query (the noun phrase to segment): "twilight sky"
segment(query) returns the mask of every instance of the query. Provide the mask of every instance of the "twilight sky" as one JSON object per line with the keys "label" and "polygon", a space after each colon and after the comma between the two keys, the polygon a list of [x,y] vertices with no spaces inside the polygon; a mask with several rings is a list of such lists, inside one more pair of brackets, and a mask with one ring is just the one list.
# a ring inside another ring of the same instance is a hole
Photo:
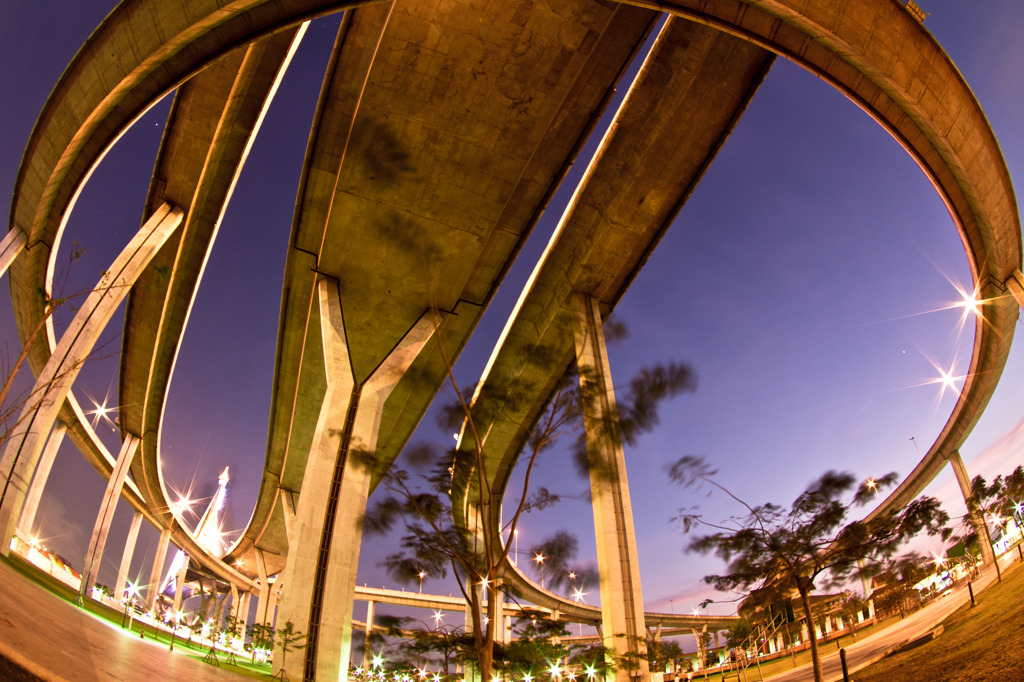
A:
{"label": "twilight sky", "polygon": [[[669,522],[679,508],[695,505],[714,522],[743,511],[722,494],[673,488],[666,478],[666,466],[682,454],[703,455],[719,469],[718,481],[752,505],[769,501],[786,504],[827,469],[849,470],[861,478],[893,471],[906,476],[938,435],[955,401],[935,383],[941,369],[961,376],[969,363],[974,325],[955,304],[970,281],[965,255],[951,218],[922,172],[887,132],[831,86],[779,59],[708,174],[616,312],[632,333],[609,352],[614,378],[622,385],[644,364],[687,361],[698,375],[698,390],[663,407],[661,427],[626,452],[646,607],[688,613],[711,591],[700,578],[721,568],[716,560],[683,553],[687,538]],[[308,125],[337,22],[337,16],[312,25],[275,101],[224,220],[183,343],[170,393],[162,451],[168,485],[209,495],[222,468],[231,466],[231,524],[240,530],[252,513],[264,452],[284,256]],[[0,186],[9,200],[22,150],[47,95],[76,50],[114,4],[108,1],[6,0],[0,9],[0,167]],[[927,26],[952,57],[986,111],[1014,178],[1024,177],[1024,78],[1024,4],[1014,0],[920,0]],[[77,202],[62,243],[62,255],[77,240],[87,251],[68,267],[67,294],[92,286],[137,227],[170,98],[145,115],[104,160]],[[105,482],[65,442],[43,499],[39,531],[58,552],[80,565]],[[1018,341],[987,412],[961,452],[969,472],[991,477],[1024,462],[1024,353]],[[498,334],[569,196],[561,191],[535,232],[459,363],[458,374],[467,385],[478,378]],[[574,499],[523,521],[521,551],[562,526],[577,533],[581,563],[594,556],[589,502]],[[87,364],[75,390],[81,401],[115,402],[121,317],[111,324],[101,356]],[[568,495],[581,495],[586,486],[557,451],[542,466],[541,484]],[[376,564],[393,547],[376,540],[363,546],[359,582],[395,586]],[[100,580],[112,582],[131,512],[120,505]],[[940,497],[953,517],[965,512],[952,473],[945,470],[925,492]],[[19,349],[7,295],[0,297],[0,351],[7,362]],[[133,572],[150,565],[157,534],[147,527],[139,541]],[[413,439],[448,443],[428,416]],[[101,426],[98,430],[116,454],[117,433]],[[712,613],[730,613],[731,605],[712,605]],[[70,319],[66,311],[56,318],[59,329]],[[941,551],[937,540],[922,549]]]}

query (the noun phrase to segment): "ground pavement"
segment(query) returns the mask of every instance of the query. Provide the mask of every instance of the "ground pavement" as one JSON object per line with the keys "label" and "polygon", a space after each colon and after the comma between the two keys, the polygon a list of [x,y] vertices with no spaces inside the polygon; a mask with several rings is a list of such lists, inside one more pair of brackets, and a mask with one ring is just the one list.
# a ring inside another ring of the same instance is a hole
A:
{"label": "ground pavement", "polygon": [[237,682],[248,678],[186,656],[179,648],[170,653],[167,643],[160,644],[148,638],[142,639],[61,599],[18,573],[6,562],[0,560],[0,655],[43,680],[76,682],[113,681],[187,680],[191,682]]}

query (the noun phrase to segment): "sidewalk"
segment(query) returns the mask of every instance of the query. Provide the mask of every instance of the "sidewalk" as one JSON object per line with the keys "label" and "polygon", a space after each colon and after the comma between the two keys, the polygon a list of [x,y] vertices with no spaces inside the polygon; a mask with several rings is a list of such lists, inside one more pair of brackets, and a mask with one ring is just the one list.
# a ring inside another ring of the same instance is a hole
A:
{"label": "sidewalk", "polygon": [[87,682],[117,680],[126,682],[157,680],[188,680],[192,682],[235,682],[251,678],[191,659],[178,647],[171,653],[167,645],[140,638],[63,600],[22,576],[6,561],[0,561],[0,655],[38,677],[48,681]]}
{"label": "sidewalk", "polygon": [[[959,608],[970,601],[970,593],[964,584],[947,597],[940,597],[921,609],[893,625],[862,639],[846,648],[848,670],[851,675],[879,660],[891,652],[928,633]],[[828,653],[822,652],[823,679],[827,682],[834,682],[843,680],[840,654],[833,647]],[[765,678],[765,682],[800,682],[814,678],[809,663],[788,671]],[[975,596],[996,580],[995,568],[989,567],[973,583]],[[999,565],[1004,573],[1012,567],[1014,557],[1005,555]]]}

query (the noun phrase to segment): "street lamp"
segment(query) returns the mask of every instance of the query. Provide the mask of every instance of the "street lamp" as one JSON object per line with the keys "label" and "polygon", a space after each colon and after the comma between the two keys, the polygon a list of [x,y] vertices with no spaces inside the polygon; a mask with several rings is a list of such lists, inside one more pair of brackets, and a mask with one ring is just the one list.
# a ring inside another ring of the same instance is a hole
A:
{"label": "street lamp", "polygon": [[124,596],[122,600],[124,607],[124,612],[121,627],[125,628],[125,622],[130,607],[131,611],[131,617],[129,620],[129,630],[134,619],[134,610],[135,600],[138,595],[138,585],[129,582]]}
{"label": "street lamp", "polygon": [[180,618],[180,611],[176,612],[172,611],[168,620],[169,626],[170,624],[171,635],[169,651],[173,651],[174,647],[175,635],[178,619]]}
{"label": "street lamp", "polygon": [[423,580],[426,576],[426,572],[422,570],[418,572],[419,584],[419,592],[422,593],[422,588]]}
{"label": "street lamp", "polygon": [[541,553],[536,553],[534,559],[534,561],[539,565],[540,571],[541,583],[541,587],[544,588],[544,560],[546,557]]}
{"label": "street lamp", "polygon": [[124,607],[121,626],[123,630],[127,621],[127,617],[129,602],[129,600],[127,596],[122,598],[122,603]]}

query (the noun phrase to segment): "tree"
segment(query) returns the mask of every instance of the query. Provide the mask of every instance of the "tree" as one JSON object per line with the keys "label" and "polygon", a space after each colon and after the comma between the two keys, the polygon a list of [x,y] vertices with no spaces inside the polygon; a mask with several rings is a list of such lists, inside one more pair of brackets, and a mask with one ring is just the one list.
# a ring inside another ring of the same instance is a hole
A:
{"label": "tree", "polygon": [[501,668],[517,677],[527,674],[537,675],[541,671],[546,671],[551,663],[567,659],[570,653],[569,648],[560,643],[560,638],[569,634],[563,622],[551,618],[544,612],[537,610],[524,610],[518,619],[514,628],[517,636],[506,648],[505,659],[502,663]]}
{"label": "tree", "polygon": [[741,617],[727,633],[726,640],[726,646],[730,649],[738,648],[744,650],[750,649],[753,641],[759,634],[759,630],[753,623],[746,619]]}
{"label": "tree", "polygon": [[920,596],[914,586],[928,575],[932,569],[932,563],[921,555],[912,552],[903,555],[892,561],[884,572],[878,576],[883,583],[874,596],[876,613],[888,616],[897,613],[902,618],[920,605]]}
{"label": "tree", "polygon": [[250,638],[252,651],[251,655],[253,663],[255,663],[257,649],[262,649],[267,650],[273,647],[275,635],[275,630],[271,625],[256,623],[248,627],[248,633]]}
{"label": "tree", "polygon": [[[392,468],[377,471],[388,494],[368,510],[363,524],[367,532],[387,533],[400,522],[407,533],[400,539],[400,551],[388,557],[383,564],[395,579],[412,585],[424,574],[435,578],[453,576],[468,605],[476,660],[482,679],[489,679],[493,668],[496,629],[501,626],[496,607],[502,596],[501,571],[510,549],[502,538],[513,534],[522,514],[556,503],[560,497],[543,487],[531,492],[531,475],[539,456],[567,431],[579,433],[576,450],[585,452],[582,425],[583,403],[587,398],[574,368],[567,371],[555,388],[545,409],[532,426],[521,459],[526,462],[523,489],[514,497],[511,516],[496,533],[487,520],[500,518],[501,500],[491,493],[480,429],[521,400],[530,399],[519,386],[488,386],[479,391],[459,389],[447,357],[445,361],[457,401],[443,410],[440,425],[446,435],[457,429],[468,436],[475,484],[480,487],[478,528],[468,530],[455,527],[450,491],[456,466],[456,450],[417,445],[405,450],[409,463],[425,472],[414,476],[404,469]],[[619,422],[616,426],[627,444],[658,423],[657,408],[663,400],[696,387],[693,373],[687,365],[671,364],[642,369],[619,403]],[[552,538],[559,548],[573,548],[563,537]],[[547,362],[540,351],[532,361]],[[463,450],[460,466],[467,466]]]}
{"label": "tree", "polygon": [[426,657],[434,653],[439,657],[441,670],[446,678],[449,674],[449,670],[452,662],[462,660],[472,660],[470,653],[473,649],[473,636],[466,632],[464,626],[444,625],[432,628],[415,629],[410,633],[412,639],[405,647],[407,652],[414,655]]}
{"label": "tree", "polygon": [[[861,561],[878,565],[890,559],[904,542],[920,532],[949,537],[948,517],[934,497],[919,497],[898,512],[879,516],[869,521],[845,522],[851,506],[866,504],[880,487],[891,485],[898,479],[894,473],[859,484],[852,474],[828,471],[799,495],[788,510],[771,503],[751,507],[712,479],[714,473],[701,458],[688,455],[681,458],[669,469],[672,479],[685,486],[706,482],[721,490],[745,508],[746,512],[720,524],[710,523],[688,510],[681,510],[676,519],[686,532],[703,525],[717,531],[689,542],[688,551],[714,553],[728,564],[724,574],[706,576],[703,580],[721,590],[773,587],[797,592],[808,622],[814,678],[818,682],[822,680],[821,662],[813,627],[810,595],[819,576],[825,577],[824,585],[840,584],[855,574]],[[843,501],[851,490],[855,491],[851,501]]]}
{"label": "tree", "polygon": [[979,508],[987,513],[999,516],[1011,516],[1016,511],[1015,507],[1024,499],[1024,466],[1017,466],[1008,476],[997,475],[990,484],[980,475],[974,477],[971,482],[972,494],[971,499]]}
{"label": "tree", "polygon": [[861,594],[847,590],[840,605],[840,612],[844,621],[848,626],[853,639],[856,640],[857,636],[856,629],[858,616],[862,614],[864,609],[867,605],[867,601]]}
{"label": "tree", "polygon": [[450,666],[453,661],[473,659],[466,653],[472,651],[473,638],[464,627],[444,624],[438,619],[433,626],[413,617],[382,614],[376,617],[373,630],[369,635],[363,649],[364,653],[369,651],[373,657],[382,660],[384,650],[390,646],[400,654],[389,654],[389,665],[401,665],[422,669],[436,654],[444,679],[448,678]]}
{"label": "tree", "polygon": [[669,671],[665,668],[684,657],[684,653],[676,640],[665,640],[652,638],[648,640],[647,651],[649,664],[652,671],[657,669]]}
{"label": "tree", "polygon": [[225,624],[222,633],[225,637],[226,644],[233,648],[233,640],[241,638],[245,628],[245,624],[244,620],[233,615],[229,615],[225,620]]}
{"label": "tree", "polygon": [[284,627],[278,629],[272,639],[276,638],[277,643],[280,645],[281,655],[282,653],[279,672],[274,676],[284,680],[288,678],[285,672],[285,659],[288,652],[294,649],[300,649],[306,646],[300,642],[305,638],[305,634],[296,630],[293,623],[289,619]]}

